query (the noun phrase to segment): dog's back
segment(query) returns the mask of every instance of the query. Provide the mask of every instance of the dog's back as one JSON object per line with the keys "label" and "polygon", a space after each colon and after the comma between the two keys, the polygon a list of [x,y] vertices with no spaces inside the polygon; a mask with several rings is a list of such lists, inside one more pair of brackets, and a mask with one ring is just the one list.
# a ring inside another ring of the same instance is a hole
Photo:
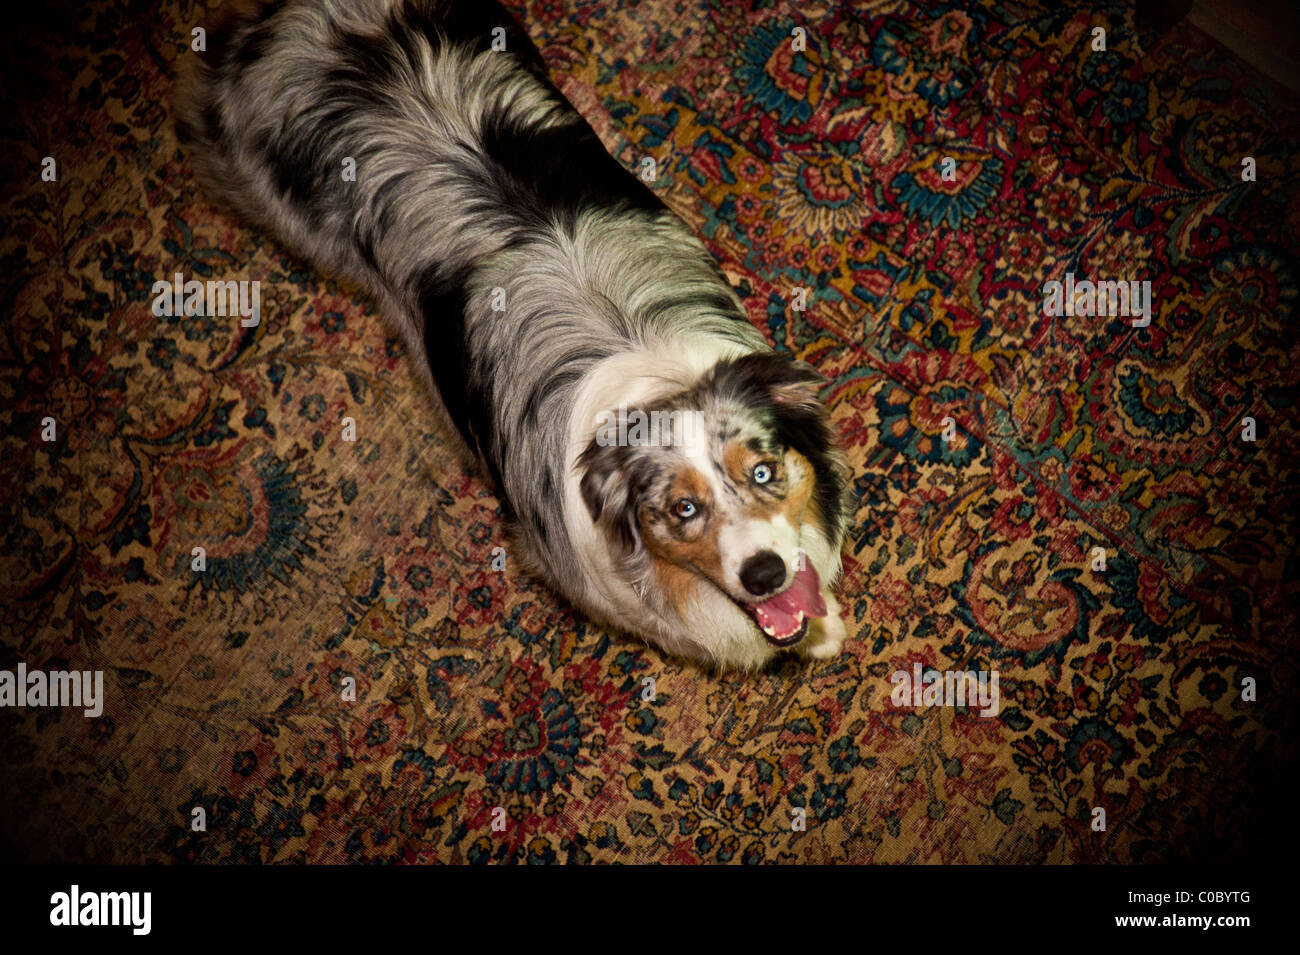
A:
{"label": "dog's back", "polygon": [[[326,271],[338,273],[371,290],[415,354],[425,353],[452,419],[499,480],[502,465],[486,442],[504,421],[493,421],[492,403],[515,402],[529,419],[562,410],[553,400],[571,390],[583,368],[646,337],[676,310],[649,301],[651,285],[706,306],[708,333],[722,328],[750,348],[762,345],[706,254],[645,186],[610,157],[592,130],[555,90],[528,38],[496,4],[473,0],[336,0],[332,3],[269,3],[244,7],[210,34],[207,53],[193,55],[177,96],[178,131],[208,192]],[[502,368],[526,391],[474,400],[475,382],[499,377]],[[526,313],[511,299],[512,285],[539,306]],[[519,269],[536,272],[523,292]],[[536,370],[525,383],[517,373],[523,365]],[[642,301],[624,302],[625,290],[637,291]],[[479,312],[492,321],[475,328]],[[565,373],[558,383],[546,371]]]}
{"label": "dog's back", "polygon": [[391,291],[432,264],[452,283],[455,275],[549,220],[557,210],[630,205],[655,214],[663,209],[657,199],[609,157],[593,133],[556,91],[528,38],[496,4],[482,0],[335,0],[331,3],[269,2],[239,6],[209,33],[206,51],[189,55],[177,95],[178,131],[207,190],[309,258],[367,285],[383,284]]}

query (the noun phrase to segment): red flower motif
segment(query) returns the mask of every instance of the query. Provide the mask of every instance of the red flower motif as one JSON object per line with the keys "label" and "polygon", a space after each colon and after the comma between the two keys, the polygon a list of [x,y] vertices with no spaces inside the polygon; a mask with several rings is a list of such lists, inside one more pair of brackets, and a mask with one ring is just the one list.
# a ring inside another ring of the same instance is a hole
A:
{"label": "red flower motif", "polygon": [[940,511],[944,502],[948,499],[948,495],[942,491],[933,489],[922,489],[899,504],[898,521],[900,529],[904,535],[917,539],[921,537]]}
{"label": "red flower motif", "polygon": [[912,603],[913,589],[906,581],[889,574],[885,574],[871,581],[869,618],[874,622],[881,623],[898,620]]}
{"label": "red flower motif", "polygon": [[753,155],[746,154],[740,157],[737,161],[736,171],[741,178],[751,182],[760,182],[766,177],[767,167]]}
{"label": "red flower motif", "polygon": [[453,597],[453,613],[461,625],[486,626],[500,621],[504,614],[507,589],[503,574],[489,569],[480,569],[458,584]]}
{"label": "red flower motif", "polygon": [[1013,495],[1001,503],[990,522],[992,529],[1009,541],[1029,537],[1033,533],[1032,524],[1035,516],[1031,509],[1027,517],[1023,512],[1026,499],[1020,495]]}
{"label": "red flower motif", "polygon": [[809,195],[828,204],[845,202],[853,198],[854,191],[850,184],[845,181],[842,166],[832,163],[819,165],[810,162],[803,165],[799,174]]}
{"label": "red flower motif", "polygon": [[1079,459],[1072,464],[1068,473],[1072,493],[1082,501],[1100,502],[1109,500],[1117,493],[1120,487],[1119,478],[1094,462],[1086,459]]}

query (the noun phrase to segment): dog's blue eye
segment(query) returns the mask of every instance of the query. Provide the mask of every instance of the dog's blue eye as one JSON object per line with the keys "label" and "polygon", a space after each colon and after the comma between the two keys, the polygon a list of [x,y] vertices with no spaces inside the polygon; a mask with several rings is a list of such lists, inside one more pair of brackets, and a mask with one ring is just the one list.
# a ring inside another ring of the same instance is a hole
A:
{"label": "dog's blue eye", "polygon": [[675,503],[672,509],[674,515],[681,519],[687,519],[693,517],[696,512],[696,505],[691,501],[687,499],[681,499]]}
{"label": "dog's blue eye", "polygon": [[765,484],[770,482],[773,476],[771,468],[765,464],[758,464],[753,470],[752,475],[753,479],[756,484]]}

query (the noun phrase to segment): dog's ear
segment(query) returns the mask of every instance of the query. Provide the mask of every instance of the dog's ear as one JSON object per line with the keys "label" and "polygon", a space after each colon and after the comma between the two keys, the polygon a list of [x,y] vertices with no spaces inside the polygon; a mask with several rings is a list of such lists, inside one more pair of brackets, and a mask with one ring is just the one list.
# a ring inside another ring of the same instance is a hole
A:
{"label": "dog's ear", "polygon": [[594,438],[577,461],[581,472],[580,491],[593,523],[604,530],[627,551],[634,549],[639,538],[635,510],[635,502],[630,472],[632,463],[628,448],[615,444],[603,444]]}
{"label": "dog's ear", "polygon": [[773,352],[758,352],[742,356],[727,363],[725,374],[749,389],[759,389],[764,397],[774,405],[796,413],[819,414],[821,409],[818,399],[818,390],[827,381],[815,368],[803,361],[792,360]]}
{"label": "dog's ear", "polygon": [[813,366],[801,361],[782,361],[778,359],[784,370],[779,372],[769,389],[773,403],[778,405],[791,406],[803,412],[819,415],[823,413],[823,407],[820,403],[818,393],[827,380]]}

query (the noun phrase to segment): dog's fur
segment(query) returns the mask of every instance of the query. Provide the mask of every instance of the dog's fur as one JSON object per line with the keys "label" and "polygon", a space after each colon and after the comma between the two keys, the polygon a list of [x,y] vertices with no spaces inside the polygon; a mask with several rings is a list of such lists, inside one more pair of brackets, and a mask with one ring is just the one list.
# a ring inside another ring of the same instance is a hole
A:
{"label": "dog's fur", "polygon": [[[837,653],[845,631],[829,586],[838,574],[846,517],[846,469],[816,391],[818,374],[772,354],[704,247],[640,181],[607,154],[595,134],[552,85],[530,40],[498,6],[478,0],[292,0],[240,7],[224,24],[209,29],[206,52],[189,52],[177,97],[178,132],[206,189],[318,266],[369,288],[412,354],[424,354],[449,418],[502,491],[529,566],[584,611],[680,654],[728,667],[756,668],[779,652],[740,604],[755,599],[753,557],[771,550],[786,568],[781,581],[769,562],[767,599],[791,587],[801,552],[817,573],[830,614],[813,620],[798,649],[817,658]],[[606,446],[594,439],[599,415],[619,407],[696,412],[704,429],[680,445]],[[672,512],[683,498],[696,507],[690,520]],[[343,177],[347,157],[355,161],[355,182]]]}

